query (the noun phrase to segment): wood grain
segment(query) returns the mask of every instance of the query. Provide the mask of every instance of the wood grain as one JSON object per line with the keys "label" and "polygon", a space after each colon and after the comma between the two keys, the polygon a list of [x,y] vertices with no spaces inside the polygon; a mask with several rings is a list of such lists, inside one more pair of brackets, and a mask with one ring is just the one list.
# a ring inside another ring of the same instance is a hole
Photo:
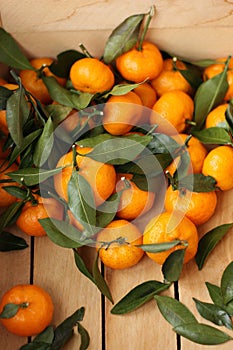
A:
{"label": "wood grain", "polygon": [[[20,284],[26,284],[30,283],[30,237],[25,237],[25,235],[16,228],[11,227],[6,230],[8,231],[22,237],[26,240],[29,245],[29,247],[23,250],[19,251],[4,252],[0,252],[0,268],[1,272],[0,283],[0,298],[8,290],[15,285]],[[0,349],[9,350],[17,350],[19,347],[27,342],[27,338],[23,338],[13,335],[8,332],[0,325]]]}
{"label": "wood grain", "polygon": [[[81,306],[85,306],[86,312],[83,324],[89,331],[91,339],[90,350],[116,350],[120,348],[133,350],[152,349],[177,350],[176,336],[171,327],[161,316],[153,300],[136,311],[124,316],[115,316],[110,313],[112,305],[107,301],[103,306],[99,291],[90,281],[80,274],[75,265],[72,251],[54,245],[46,236],[45,238],[35,239],[33,271],[33,282],[40,285],[50,292],[55,304],[54,324],[55,326]],[[106,41],[112,30],[126,17],[136,13],[146,13],[153,2],[146,0],[141,2],[129,0],[122,1],[116,0],[73,0],[67,1],[47,0],[35,1],[1,0],[1,21],[4,28],[12,34],[29,57],[50,56],[54,57],[62,51],[69,49],[78,49],[81,42],[96,56],[101,56]],[[157,12],[151,24],[147,37],[158,45],[160,49],[190,59],[216,58],[233,54],[233,37],[232,33],[233,5],[232,1],[216,0],[199,0],[192,2],[181,0],[159,0],[155,3]],[[201,320],[195,309],[192,296],[204,301],[210,301],[205,285],[205,281],[217,284],[223,271],[229,262],[233,260],[233,231],[231,230],[209,257],[202,271],[198,271],[194,260],[185,266],[179,284],[179,297],[194,313]],[[121,298],[131,289],[138,284],[149,279],[162,280],[161,267],[152,262],[145,256],[139,265],[124,271],[114,271],[106,269],[106,278],[110,286],[115,302]],[[14,284],[30,282],[30,247],[21,252],[0,253],[0,264],[1,268],[0,289],[1,295]],[[218,206],[214,217],[206,224],[199,228],[200,236],[220,223],[233,222],[232,191],[219,194]],[[17,350],[27,340],[9,334],[0,325],[0,350]],[[207,350],[208,347],[192,343],[181,338],[181,350]],[[65,349],[70,350],[78,349],[79,338],[77,333]],[[232,341],[221,346],[213,347],[219,350],[232,350]],[[166,292],[173,297],[173,289]],[[106,311],[102,320],[102,310]],[[95,253],[89,251],[90,257]]]}

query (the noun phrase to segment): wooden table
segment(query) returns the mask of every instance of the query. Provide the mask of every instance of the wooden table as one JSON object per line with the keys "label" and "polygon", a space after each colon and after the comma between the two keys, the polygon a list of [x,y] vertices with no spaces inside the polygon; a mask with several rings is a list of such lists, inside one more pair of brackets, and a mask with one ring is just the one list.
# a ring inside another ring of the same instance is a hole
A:
{"label": "wooden table", "polygon": [[[210,347],[194,344],[184,339],[178,340],[170,325],[163,318],[153,300],[136,311],[124,316],[110,315],[111,304],[103,299],[95,286],[79,273],[75,265],[72,251],[55,245],[46,237],[34,240],[27,237],[29,248],[18,252],[0,253],[0,265],[1,269],[0,290],[1,295],[13,285],[20,283],[35,283],[46,289],[51,295],[55,304],[54,325],[56,325],[78,308],[85,305],[86,311],[83,325],[88,329],[91,339],[90,350],[108,350],[127,349],[131,350],[164,349],[174,350],[178,349],[187,350],[204,350]],[[91,2],[87,0],[77,1],[73,0],[66,3],[49,0],[39,2],[15,1],[1,0],[1,16],[3,25],[22,45],[29,56],[40,56],[45,55],[56,57],[57,53],[72,48],[77,48],[82,41],[92,53],[101,56],[105,41],[112,30],[129,15],[148,11],[152,1],[135,2],[130,0],[122,1],[112,0],[108,2],[101,0]],[[215,1],[214,6],[211,0],[193,2],[161,0],[156,2],[157,14],[152,22],[148,38],[157,43],[161,49],[189,58],[196,59],[222,57],[232,53],[233,41],[232,14],[233,4],[222,0]],[[195,314],[199,320],[192,297],[205,301],[210,301],[204,281],[219,284],[221,274],[229,262],[233,260],[233,230],[230,230],[211,255],[202,271],[198,271],[196,264],[192,261],[184,267],[178,286],[179,297]],[[152,262],[145,256],[140,264],[128,270],[116,271],[105,269],[104,273],[116,302],[133,287],[148,279],[162,280],[161,267]],[[199,228],[200,236],[219,224],[233,222],[232,190],[224,193],[218,193],[219,200],[216,214],[208,223]],[[16,350],[27,340],[9,334],[0,325],[0,350]],[[71,350],[78,348],[79,338],[77,333],[64,349]],[[232,341],[221,346],[213,347],[219,350],[232,350]],[[165,293],[174,296],[174,290],[171,288]],[[12,228],[11,232],[16,232],[25,238],[25,235]]]}

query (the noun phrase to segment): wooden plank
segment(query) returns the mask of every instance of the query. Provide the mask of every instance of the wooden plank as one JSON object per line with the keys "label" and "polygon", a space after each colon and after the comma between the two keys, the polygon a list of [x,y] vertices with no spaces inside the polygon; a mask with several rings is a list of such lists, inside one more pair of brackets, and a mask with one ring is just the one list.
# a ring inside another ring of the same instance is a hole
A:
{"label": "wooden plank", "polygon": [[[19,251],[4,252],[0,252],[0,266],[1,270],[0,287],[0,299],[4,293],[12,287],[18,284],[26,284],[30,283],[30,246],[29,247],[23,250]],[[13,350],[17,349],[28,341],[26,338],[10,334],[0,323],[0,349],[9,350]],[[24,238],[27,242],[30,245],[30,238],[15,228],[9,227],[8,231]]]}
{"label": "wooden plank", "polygon": [[[157,348],[164,346],[165,349],[176,350],[176,336],[168,323],[164,320],[159,311],[154,300],[153,300],[136,310],[125,315],[114,315],[110,313],[112,306],[110,302],[106,301],[105,326],[105,336],[106,348],[107,350],[124,349],[133,349],[135,350],[148,349],[152,347]],[[106,279],[112,292],[114,301],[117,302],[127,293],[133,288],[139,284],[148,280],[155,280],[162,281],[163,279],[160,266],[152,261],[145,255],[142,260],[135,266],[131,268],[123,270],[116,270],[106,269]],[[173,289],[172,287],[164,294],[174,296]],[[156,344],[156,347],[151,345]]]}
{"label": "wooden plank", "polygon": [[[53,323],[56,326],[77,309],[83,306],[85,307],[85,315],[82,324],[88,330],[91,339],[90,350],[100,350],[102,342],[101,329],[102,325],[101,308],[101,298],[100,293],[95,286],[85,277],[79,272],[75,265],[73,253],[71,249],[62,248],[54,244],[46,237],[42,237],[35,240],[34,259],[34,272],[33,283],[39,285],[49,292],[54,302],[55,308]],[[77,350],[80,339],[75,330],[75,335],[71,341],[64,347],[64,350]],[[91,247],[88,252],[90,259],[94,252],[90,252]]]}
{"label": "wooden plank", "polygon": [[[69,6],[64,6],[64,2],[59,2],[55,0],[41,0],[39,4],[37,1],[24,1],[19,3],[17,0],[11,0],[10,5],[8,0],[1,0],[1,12],[3,24],[6,28],[12,32],[34,32],[55,31],[59,32],[63,31],[84,30],[106,29],[110,30],[115,27],[128,16],[139,13],[147,13],[152,5],[150,0],[139,1],[126,0],[120,4],[118,0],[104,1],[106,0],[73,0],[69,1]],[[173,29],[178,28],[203,27],[219,27],[232,25],[232,12],[233,6],[231,2],[216,0],[213,7],[213,0],[198,0],[194,3],[185,1],[176,1],[171,4],[171,0],[157,0],[155,4],[157,13],[151,24],[151,28],[168,28]]]}
{"label": "wooden plank", "polygon": [[[199,271],[194,261],[185,266],[181,280],[179,282],[179,289],[180,301],[181,301],[190,308],[200,322],[206,323],[215,326],[215,325],[203,319],[197,312],[192,298],[195,297],[195,298],[205,302],[211,302],[205,283],[206,281],[216,285],[220,285],[221,276],[225,268],[233,259],[233,252],[232,248],[233,244],[233,230],[232,228],[216,247],[214,251],[209,256],[202,270]],[[233,190],[224,192],[218,194],[218,203],[215,215],[205,224],[199,228],[200,236],[201,236],[213,228],[221,224],[233,222],[233,205],[232,200]],[[195,350],[206,350],[210,347],[193,343],[183,338],[181,343],[184,349]],[[232,350],[232,342],[227,342],[229,343],[217,346],[218,350]],[[221,330],[232,335],[231,330],[230,332],[224,327],[220,327]]]}

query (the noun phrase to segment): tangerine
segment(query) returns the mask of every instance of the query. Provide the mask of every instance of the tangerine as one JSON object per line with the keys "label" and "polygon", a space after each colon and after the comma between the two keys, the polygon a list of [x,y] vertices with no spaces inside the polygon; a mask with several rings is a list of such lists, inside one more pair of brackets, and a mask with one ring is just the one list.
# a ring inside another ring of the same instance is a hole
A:
{"label": "tangerine", "polygon": [[187,126],[187,120],[192,120],[194,109],[194,103],[192,99],[189,95],[182,91],[178,90],[168,92],[164,93],[156,102],[152,108],[153,110],[150,117],[150,122],[152,125],[157,124],[158,126],[157,131],[163,133],[170,135],[183,132]]}
{"label": "tangerine", "polygon": [[155,90],[159,97],[160,96],[167,92],[171,91],[178,90],[182,91],[188,94],[192,94],[193,90],[189,83],[188,82],[183,76],[180,70],[186,70],[187,68],[185,64],[182,61],[178,60],[174,57],[173,59],[171,58],[165,59],[163,63],[163,69],[157,78],[153,79],[151,82],[152,86]]}
{"label": "tangerine", "polygon": [[34,194],[34,201],[28,201],[24,206],[21,212],[16,221],[16,225],[25,233],[30,236],[45,236],[46,232],[42,226],[39,221],[40,219],[49,218],[54,218],[59,220],[63,220],[63,207],[58,201],[53,198],[43,198],[38,195]]}
{"label": "tangerine", "polygon": [[225,113],[228,106],[228,104],[227,103],[223,103],[215,108],[207,115],[205,123],[205,128],[216,127],[226,127],[226,120]]}
{"label": "tangerine", "polygon": [[[92,148],[88,147],[83,147],[77,146],[76,149],[78,153],[76,158],[79,174],[83,176],[89,183],[92,189],[95,201],[95,203],[97,206],[104,202],[113,192],[115,187],[116,179],[116,174],[114,166],[110,164],[106,164],[95,160],[85,155],[91,152]],[[64,167],[60,173],[54,176],[54,184],[56,191],[60,197],[68,201],[68,184],[70,180],[72,174],[73,168],[72,164],[73,162],[73,152],[71,151],[61,157],[57,164],[57,167],[62,166]],[[92,196],[92,193],[86,195]]]}
{"label": "tangerine", "polygon": [[109,133],[113,135],[122,135],[128,132],[135,126],[139,123],[142,116],[142,102],[139,96],[134,92],[131,91],[126,94],[119,96],[111,96],[105,105],[104,110],[104,114],[102,122],[104,129]]}
{"label": "tangerine", "polygon": [[[217,63],[212,64],[205,68],[203,72],[203,80],[205,81],[212,78],[217,75],[223,72],[227,58],[223,57],[225,58],[220,58],[216,59]],[[224,101],[228,101],[232,99],[233,97],[233,58],[231,58],[229,62],[229,63],[227,71],[227,76],[228,88],[226,93],[224,97]]]}
{"label": "tangerine", "polygon": [[217,197],[215,191],[209,192],[192,192],[186,189],[177,190],[173,190],[171,185],[166,189],[165,200],[164,204],[166,211],[170,212],[177,211],[181,212],[192,221],[195,225],[199,225],[203,224],[209,220],[213,215],[215,211],[217,203]]}
{"label": "tangerine", "polygon": [[86,57],[78,60],[71,66],[70,73],[70,79],[74,88],[79,91],[91,93],[91,94],[100,93],[109,90],[113,87],[115,79],[112,71],[109,66],[100,61],[99,59],[95,58]]}
{"label": "tangerine", "polygon": [[119,204],[118,209],[116,214],[118,218],[129,220],[133,220],[149,211],[154,203],[155,193],[147,191],[141,190],[132,180],[133,174],[122,174],[118,173],[117,176],[116,191],[122,191]]}
{"label": "tangerine", "polygon": [[97,237],[97,241],[96,246],[99,251],[99,256],[104,265],[109,267],[113,269],[123,269],[131,267],[135,265],[140,261],[144,254],[143,250],[136,246],[142,244],[142,234],[136,226],[126,220],[114,220],[104,228],[104,229],[100,231]]}
{"label": "tangerine", "polygon": [[[150,220],[146,227],[144,231],[143,240],[143,244],[153,244],[169,242],[176,240],[180,240],[182,242],[186,242],[187,245],[184,258],[184,263],[186,263],[192,259],[195,255],[197,251],[198,243],[198,234],[197,229],[195,225],[191,220],[184,216],[181,219],[179,214],[174,212],[171,213],[167,212],[163,212]],[[152,253],[147,252],[148,257],[157,263],[162,265],[170,254],[174,251],[178,249],[184,249],[185,245],[180,244],[164,252]]]}
{"label": "tangerine", "polygon": [[207,155],[205,159],[203,164],[202,173],[207,176],[212,176],[216,181],[216,186],[224,191],[233,188],[233,147],[224,145],[223,146],[219,146],[211,150]]}
{"label": "tangerine", "polygon": [[[186,149],[189,154],[190,158],[190,165],[189,172],[197,173],[201,173],[204,161],[205,158],[208,152],[204,145],[195,137],[193,136],[188,140],[188,144],[186,145]],[[181,145],[185,145],[185,141],[186,141],[189,135],[184,133],[181,133],[176,135],[172,135],[172,137],[175,141]],[[180,160],[180,156],[179,156],[174,159],[174,160],[167,168],[168,172],[173,175],[179,164]]]}
{"label": "tangerine", "polygon": [[45,74],[45,76],[53,76],[57,81],[60,85],[64,86],[66,82],[66,79],[55,76],[50,70],[49,67],[54,61],[52,58],[46,57],[39,58],[35,58],[30,60],[30,64],[36,69],[34,70],[20,70],[20,77],[24,88],[32,94],[32,96],[39,100],[41,103],[46,105],[52,102],[52,99],[46,86],[43,81],[41,77],[42,74]]}
{"label": "tangerine", "polygon": [[17,285],[8,290],[3,296],[0,303],[0,313],[2,312],[4,307],[8,304],[16,304],[19,308],[17,312],[13,317],[7,318],[0,318],[0,321],[5,328],[10,332],[19,336],[27,337],[32,336],[39,334],[51,323],[53,315],[54,309],[53,301],[50,296],[45,290],[40,287],[36,285],[23,284],[21,285]]}
{"label": "tangerine", "polygon": [[137,83],[142,82],[147,79],[147,80],[151,80],[156,78],[160,73],[163,67],[163,59],[160,51],[156,45],[147,41],[143,41],[141,50],[139,50],[138,45],[126,52],[116,58],[116,66],[118,70],[124,79]]}
{"label": "tangerine", "polygon": [[[4,186],[18,186],[20,185],[16,182],[10,182],[8,183],[0,182],[0,207],[3,207],[8,206],[16,202],[17,200],[17,198],[9,193],[4,189]],[[4,159],[0,159],[0,165],[4,164],[3,167],[5,169],[6,167],[6,170],[1,171],[3,172],[0,172],[0,180],[2,181],[6,180],[6,181],[10,179],[10,178],[7,174],[14,171],[18,170],[18,166],[14,163],[10,166],[8,166],[8,162]]]}

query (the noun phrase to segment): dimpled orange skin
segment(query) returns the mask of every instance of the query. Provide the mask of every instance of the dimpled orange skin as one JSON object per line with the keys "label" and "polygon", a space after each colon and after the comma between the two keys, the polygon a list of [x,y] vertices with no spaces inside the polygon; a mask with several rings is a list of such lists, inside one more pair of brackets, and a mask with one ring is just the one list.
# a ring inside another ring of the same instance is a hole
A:
{"label": "dimpled orange skin", "polygon": [[[102,204],[113,192],[115,187],[116,179],[116,174],[114,166],[109,164],[98,162],[93,159],[81,155],[77,155],[76,160],[78,166],[79,172],[89,183],[92,188],[96,206]],[[72,172],[72,167],[73,155],[72,151],[61,157],[57,164],[57,167],[67,165],[59,174],[54,175],[54,184],[56,192],[64,199],[68,202],[68,185]],[[76,149],[78,153],[84,155],[91,152],[92,148],[86,147],[81,147],[77,146]]]}
{"label": "dimpled orange skin", "polygon": [[[166,92],[176,90],[180,90],[188,94],[190,94],[194,91],[190,85],[180,72],[179,70],[183,70],[187,69],[185,64],[182,61],[178,60],[175,62],[175,66],[174,68],[173,58],[169,58],[164,60],[163,65],[163,69],[157,78],[151,81],[151,85],[155,90],[159,97],[160,96],[162,95]],[[176,66],[178,69],[175,68]]]}
{"label": "dimpled orange skin", "polygon": [[[118,173],[117,175],[116,192],[123,191],[120,197],[120,200],[117,212],[117,217],[122,219],[131,220],[135,219],[140,216],[144,214],[150,210],[154,202],[155,197],[155,193],[147,191],[141,190],[134,182],[129,180],[132,178],[132,174],[122,174]],[[124,179],[128,182],[125,184]]]}
{"label": "dimpled orange skin", "polygon": [[205,128],[226,126],[226,122],[225,113],[228,106],[228,104],[226,103],[220,105],[215,108],[207,115],[205,123]]}
{"label": "dimpled orange skin", "polygon": [[96,58],[91,58],[87,57],[81,59],[77,61],[71,66],[70,73],[70,79],[74,88],[78,90],[83,92],[87,92],[92,94],[99,93],[109,90],[113,87],[115,80],[114,75],[109,67],[105,64]]}
{"label": "dimpled orange skin", "polygon": [[[131,267],[135,265],[140,261],[144,254],[143,250],[135,246],[142,244],[142,234],[135,225],[126,220],[114,220],[103,229],[99,233],[97,237],[97,251],[99,248],[99,255],[104,265],[109,267],[113,269],[123,269]],[[127,243],[123,244],[115,243],[111,244],[106,250],[106,246],[101,249],[101,242],[110,242],[119,238],[120,237],[125,238]]]}
{"label": "dimpled orange skin", "polygon": [[[197,173],[201,173],[204,161],[205,158],[208,152],[206,148],[204,146],[196,137],[192,136],[188,143],[187,148],[187,152],[189,153],[190,159],[190,165],[189,174],[190,172]],[[173,135],[172,137],[175,141],[181,145],[182,145],[186,142],[185,141],[189,135],[188,134],[180,133],[182,134]],[[180,156],[174,159],[174,161],[167,167],[166,171],[167,169],[172,176],[176,170],[180,160]]]}
{"label": "dimpled orange skin", "polygon": [[122,135],[130,131],[133,127],[138,125],[142,116],[142,102],[139,96],[131,91],[126,94],[119,96],[111,96],[105,105],[104,110],[104,114],[102,122],[104,129],[109,133],[113,135]]}
{"label": "dimpled orange skin", "polygon": [[[26,90],[28,90],[34,97],[38,99],[41,103],[46,105],[52,102],[52,99],[48,91],[48,90],[43,81],[39,76],[38,78],[37,72],[32,70],[21,70],[20,72],[20,76],[22,83]],[[47,57],[43,57],[41,58],[37,58],[30,60],[31,65],[37,70],[41,68],[44,65],[51,65],[54,60],[51,58]],[[43,69],[43,73],[47,76],[53,76],[57,81],[60,85],[64,86],[66,82],[66,79],[55,76],[49,69],[48,67],[47,67]]]}
{"label": "dimpled orange skin", "polygon": [[233,188],[233,148],[229,146],[218,146],[210,151],[206,157],[204,161],[203,166],[202,173],[207,176],[211,176],[217,181],[216,186],[223,191],[229,190]]}
{"label": "dimpled orange skin", "polygon": [[144,83],[139,85],[132,91],[134,92],[139,96],[142,102],[143,106],[150,108],[152,108],[155,103],[157,99],[156,91],[153,88],[149,83]]}
{"label": "dimpled orange skin", "polygon": [[[19,186],[19,184],[15,182],[10,182],[12,183],[0,183],[0,207],[5,207],[10,205],[16,202],[17,200],[17,198],[7,192],[6,191],[6,190],[2,187],[11,185],[12,186]],[[11,178],[6,174],[17,170],[18,170],[18,166],[14,163],[3,172],[0,172],[0,180],[8,180]],[[0,165],[2,165],[5,161],[5,159],[0,159]],[[8,162],[7,161],[3,167],[3,169],[8,166]]]}
{"label": "dimpled orange skin", "polygon": [[48,293],[40,287],[36,285],[16,285],[6,292],[3,296],[1,300],[0,307],[0,312],[2,312],[4,306],[10,303],[17,304],[28,303],[28,306],[24,308],[19,308],[15,316],[7,319],[0,319],[0,321],[5,328],[11,333],[19,336],[26,337],[33,336],[38,334],[42,332],[52,321],[54,309],[53,301]]}
{"label": "dimpled orange skin", "polygon": [[[205,81],[223,72],[225,66],[224,63],[225,62],[227,61],[227,58],[220,58],[216,61],[221,63],[217,63],[210,65],[204,69],[203,73],[203,77],[204,81]],[[233,58],[231,58],[228,66],[227,75],[228,89],[224,97],[224,101],[228,101],[233,98]]]}
{"label": "dimpled orange skin", "polygon": [[7,136],[9,133],[9,131],[7,123],[6,114],[6,110],[0,110],[0,130],[3,134]]}
{"label": "dimpled orange skin", "polygon": [[[143,244],[153,244],[158,243],[169,242],[175,240],[184,240],[188,242],[188,246],[187,246],[184,259],[184,263],[186,263],[192,259],[195,255],[197,251],[198,243],[198,234],[197,229],[194,223],[186,217],[184,216],[181,220],[177,226],[178,216],[174,213],[164,212],[159,215],[151,219],[144,231],[143,238]],[[183,249],[184,247],[179,245],[170,249],[167,251],[159,253],[146,253],[148,256],[150,258],[157,263],[162,265],[165,261],[168,256],[175,250],[179,249]],[[169,228],[170,224],[172,226]],[[175,223],[173,226],[173,222]]]}
{"label": "dimpled orange skin", "polygon": [[199,225],[203,224],[209,220],[213,215],[215,211],[217,203],[217,196],[215,191],[209,192],[191,192],[187,190],[173,190],[171,185],[169,186],[166,192],[165,197],[165,201],[164,203],[166,211],[171,212],[177,210],[183,212],[185,216],[189,218],[195,225]]}
{"label": "dimpled orange skin", "polygon": [[127,52],[117,57],[116,62],[116,66],[118,70],[124,79],[137,83],[142,82],[146,79],[152,80],[156,78],[162,70],[163,66],[163,61],[162,56],[160,51],[155,44],[151,43],[145,40],[142,45],[142,49],[143,50],[139,51],[136,46]]}
{"label": "dimpled orange skin", "polygon": [[39,219],[49,218],[53,218],[59,220],[63,220],[63,207],[58,201],[53,198],[43,198],[35,194],[34,197],[38,202],[37,204],[33,205],[31,201],[26,203],[23,208],[21,213],[16,221],[16,225],[25,233],[30,236],[45,236],[46,232],[40,223]]}
{"label": "dimpled orange skin", "polygon": [[171,135],[184,132],[187,126],[186,121],[188,120],[192,120],[193,116],[194,108],[194,103],[191,97],[187,94],[182,91],[175,90],[163,94],[157,101],[152,108],[153,110],[150,117],[150,123],[153,125],[158,123],[158,127],[156,130],[159,132]]}

